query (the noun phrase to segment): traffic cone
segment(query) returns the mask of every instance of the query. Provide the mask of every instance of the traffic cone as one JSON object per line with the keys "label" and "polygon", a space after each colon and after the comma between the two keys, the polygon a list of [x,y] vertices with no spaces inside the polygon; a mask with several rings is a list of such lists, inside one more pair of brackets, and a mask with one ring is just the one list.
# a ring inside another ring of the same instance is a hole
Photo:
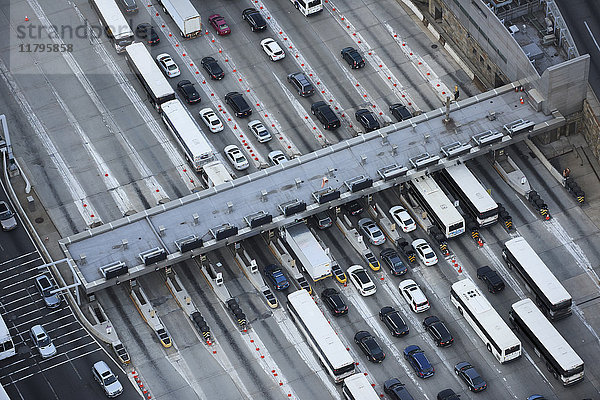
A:
{"label": "traffic cone", "polygon": [[463,267],[459,266],[458,273],[462,273],[462,268]]}
{"label": "traffic cone", "polygon": [[520,97],[520,104],[524,104],[524,100],[523,97]]}

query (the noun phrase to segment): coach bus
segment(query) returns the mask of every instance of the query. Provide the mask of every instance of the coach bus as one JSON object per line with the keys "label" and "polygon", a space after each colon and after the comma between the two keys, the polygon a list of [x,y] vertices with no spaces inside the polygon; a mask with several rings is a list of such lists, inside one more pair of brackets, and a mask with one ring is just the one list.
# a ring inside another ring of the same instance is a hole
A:
{"label": "coach bus", "polygon": [[323,10],[323,5],[322,0],[290,0],[294,5],[303,15],[308,16],[315,14]]}
{"label": "coach bus", "polygon": [[379,400],[379,396],[370,383],[366,377],[364,373],[357,373],[350,376],[345,379],[343,384],[342,391],[346,400]]}
{"label": "coach bus", "polygon": [[118,6],[115,2],[115,0],[88,0],[91,7],[97,14],[103,29],[118,53],[122,53],[128,45],[132,44],[134,40],[134,34]]}

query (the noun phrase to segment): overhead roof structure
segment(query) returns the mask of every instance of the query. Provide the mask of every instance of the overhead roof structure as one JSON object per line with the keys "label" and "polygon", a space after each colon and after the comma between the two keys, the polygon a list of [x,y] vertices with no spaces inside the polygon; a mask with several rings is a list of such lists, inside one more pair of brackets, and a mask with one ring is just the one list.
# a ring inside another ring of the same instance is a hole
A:
{"label": "overhead roof structure", "polygon": [[446,120],[444,107],[319,150],[289,161],[234,180],[71,236],[58,241],[66,256],[74,261],[75,268],[88,293],[122,282],[274,228],[285,225],[325,209],[339,205],[353,199],[391,187],[409,179],[489,152],[562,125],[565,119],[559,114],[546,115],[522,100],[523,93],[515,92],[520,84],[514,83],[450,105],[450,119]]}

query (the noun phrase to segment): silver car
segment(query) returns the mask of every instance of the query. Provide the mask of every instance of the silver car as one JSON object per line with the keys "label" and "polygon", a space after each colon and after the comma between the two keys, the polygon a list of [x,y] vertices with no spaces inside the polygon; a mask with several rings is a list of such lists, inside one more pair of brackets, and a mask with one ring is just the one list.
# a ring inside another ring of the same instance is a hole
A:
{"label": "silver car", "polygon": [[37,347],[42,358],[48,358],[54,356],[57,352],[56,348],[52,342],[50,337],[44,328],[40,325],[34,325],[30,330],[30,337],[32,341],[34,346]]}
{"label": "silver car", "polygon": [[104,390],[105,394],[109,397],[115,397],[119,395],[123,392],[123,388],[121,384],[118,379],[118,376],[113,373],[105,361],[98,361],[93,365],[92,369],[92,373],[95,379],[100,385]]}
{"label": "silver car", "polygon": [[10,209],[8,205],[5,201],[0,201],[0,223],[3,231],[7,231],[14,230],[17,226],[17,222],[14,213]]}
{"label": "silver car", "polygon": [[358,224],[363,234],[366,235],[371,243],[376,246],[381,245],[386,242],[386,237],[380,229],[371,218],[363,218],[358,221]]}
{"label": "silver car", "polygon": [[35,285],[37,289],[40,293],[47,308],[56,308],[60,306],[61,300],[58,293],[50,293],[56,288],[47,275],[42,275],[37,277],[35,281]]}

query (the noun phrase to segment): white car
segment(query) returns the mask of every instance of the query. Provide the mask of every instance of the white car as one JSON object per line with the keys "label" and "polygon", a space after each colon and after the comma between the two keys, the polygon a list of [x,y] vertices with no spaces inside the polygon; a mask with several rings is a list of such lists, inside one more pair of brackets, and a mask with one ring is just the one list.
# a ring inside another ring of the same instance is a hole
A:
{"label": "white car", "polygon": [[353,284],[362,296],[368,296],[372,295],[376,293],[376,287],[374,283],[369,276],[366,271],[362,266],[358,265],[353,265],[347,269],[348,275]]}
{"label": "white car", "polygon": [[105,361],[98,361],[93,365],[92,369],[92,373],[94,378],[100,385],[103,389],[107,397],[117,397],[123,392],[123,388],[121,384],[118,379],[118,376],[113,373]]}
{"label": "white car", "polygon": [[247,159],[241,151],[236,145],[229,145],[224,148],[224,152],[226,156],[232,164],[236,170],[244,170],[249,167],[249,163]]}
{"label": "white car", "polygon": [[48,358],[54,356],[57,352],[57,351],[50,337],[47,333],[45,329],[40,325],[34,325],[30,330],[30,337],[32,341],[34,346],[37,347],[42,358]]}
{"label": "white car", "polygon": [[205,123],[212,133],[216,133],[222,131],[224,127],[222,122],[214,111],[210,108],[205,108],[201,110],[200,109],[199,113],[202,120]]}
{"label": "white car", "polygon": [[437,264],[438,259],[435,253],[428,243],[423,239],[417,239],[412,242],[412,246],[415,251],[421,262],[427,266],[431,266]]}
{"label": "white car", "polygon": [[260,42],[260,44],[265,53],[269,56],[272,61],[277,61],[285,58],[285,54],[283,50],[275,40],[271,38],[266,38]]}
{"label": "white car", "polygon": [[376,246],[381,245],[386,242],[386,238],[381,230],[375,223],[372,219],[368,218],[363,218],[358,221],[359,227],[364,235],[368,238],[371,243]]}
{"label": "white car", "polygon": [[278,165],[284,162],[288,161],[288,160],[284,153],[280,150],[274,150],[268,154],[268,158],[273,165]]}
{"label": "white car", "polygon": [[400,282],[399,289],[403,297],[407,302],[413,312],[418,313],[423,312],[429,309],[430,305],[427,299],[422,291],[415,281],[411,279],[407,279]]}
{"label": "white car", "polygon": [[263,143],[271,140],[272,136],[263,123],[258,120],[253,120],[248,123],[248,127],[260,143]]}
{"label": "white car", "polygon": [[161,53],[156,58],[157,62],[160,67],[169,78],[173,78],[180,75],[180,71],[176,63],[175,63],[170,55],[166,53]]}
{"label": "white car", "polygon": [[411,217],[404,207],[400,206],[393,206],[389,211],[391,215],[397,226],[401,228],[403,232],[407,233],[416,230],[417,227],[415,221]]}

